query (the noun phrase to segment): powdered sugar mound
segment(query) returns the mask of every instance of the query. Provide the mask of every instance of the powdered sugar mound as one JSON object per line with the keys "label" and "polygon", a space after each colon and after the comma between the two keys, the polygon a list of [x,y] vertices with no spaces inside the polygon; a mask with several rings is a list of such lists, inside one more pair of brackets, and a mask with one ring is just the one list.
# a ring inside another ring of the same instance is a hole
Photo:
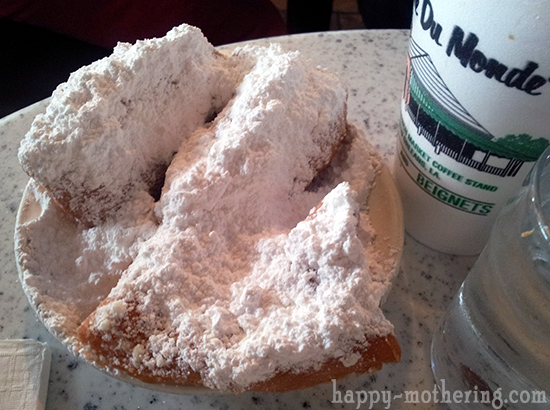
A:
{"label": "powdered sugar mound", "polygon": [[379,301],[370,292],[370,283],[363,245],[357,236],[357,227],[359,207],[348,183],[343,182],[324,197],[319,207],[313,210],[305,221],[301,222],[287,234],[283,234],[260,240],[256,248],[257,256],[251,274],[231,286],[232,298],[230,309],[246,337],[229,350],[228,356],[239,357],[238,361],[233,360],[232,376],[236,382],[245,386],[272,376],[271,363],[277,363],[280,371],[304,371],[333,357],[338,357],[345,361],[357,359],[351,349],[365,340],[366,335],[388,334],[392,329],[391,324],[385,320],[379,308]]}
{"label": "powdered sugar mound", "polygon": [[[304,191],[316,174],[332,158],[335,143],[345,132],[345,108],[346,90],[333,74],[313,67],[297,53],[284,53],[277,44],[267,48],[247,47],[234,51],[233,58],[253,64],[236,91],[236,95],[209,128],[200,130],[192,137],[183,142],[174,161],[168,170],[163,196],[157,209],[160,218],[180,229],[210,223],[220,229],[220,220],[226,221],[226,228],[236,233],[260,231],[267,224],[290,227],[297,223],[304,214],[296,215],[293,196]],[[247,192],[247,200],[243,201],[243,189]],[[217,220],[207,216],[213,213],[217,214]],[[309,203],[306,212],[314,204]],[[240,212],[233,211],[241,207]]]}
{"label": "powdered sugar mound", "polygon": [[158,182],[182,141],[227,103],[238,79],[231,77],[239,71],[229,70],[231,63],[214,49],[198,29],[187,25],[173,28],[164,38],[139,41],[133,45],[122,43],[115,48],[112,55],[80,69],[71,75],[68,81],[57,87],[44,114],[38,115],[21,145],[18,157],[27,173],[48,189],[63,206],[86,223],[98,224],[141,189],[148,191]]}

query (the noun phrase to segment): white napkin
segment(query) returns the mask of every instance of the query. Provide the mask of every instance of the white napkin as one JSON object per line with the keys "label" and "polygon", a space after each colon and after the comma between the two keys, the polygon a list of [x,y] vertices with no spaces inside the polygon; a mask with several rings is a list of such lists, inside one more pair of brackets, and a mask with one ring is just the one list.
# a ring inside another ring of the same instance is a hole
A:
{"label": "white napkin", "polygon": [[0,340],[0,410],[43,410],[45,406],[48,384],[51,359],[51,354],[47,345],[33,340]]}

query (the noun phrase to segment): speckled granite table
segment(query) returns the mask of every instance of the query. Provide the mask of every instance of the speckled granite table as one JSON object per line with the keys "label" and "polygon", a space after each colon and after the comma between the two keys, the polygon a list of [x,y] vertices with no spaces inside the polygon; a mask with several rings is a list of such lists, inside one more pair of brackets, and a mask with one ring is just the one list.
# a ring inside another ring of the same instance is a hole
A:
{"label": "speckled granite table", "polygon": [[[407,236],[399,276],[384,308],[387,316],[395,325],[397,337],[402,347],[402,361],[398,364],[385,366],[383,370],[371,376],[353,377],[337,384],[329,384],[306,390],[284,394],[245,394],[238,396],[215,395],[205,396],[183,396],[150,391],[117,381],[79,361],[48,333],[30,308],[19,283],[13,253],[13,233],[17,209],[27,180],[16,159],[19,142],[37,113],[45,108],[42,102],[0,120],[0,233],[0,339],[29,338],[47,342],[53,351],[47,410],[196,409],[297,409],[368,408],[371,403],[359,404],[357,397],[364,397],[363,392],[380,401],[371,408],[411,409],[439,409],[445,406],[434,402],[434,382],[430,368],[429,353],[431,335],[438,320],[474,261],[472,257],[455,257],[434,252]],[[378,149],[390,166],[393,162],[394,148],[398,126],[399,101],[404,80],[408,31],[381,30],[337,32],[291,36],[275,39],[287,49],[298,49],[321,65],[340,73],[349,86],[349,119],[364,127],[370,140]],[[419,403],[412,403],[406,392],[419,392]],[[391,403],[384,401],[391,397]]]}

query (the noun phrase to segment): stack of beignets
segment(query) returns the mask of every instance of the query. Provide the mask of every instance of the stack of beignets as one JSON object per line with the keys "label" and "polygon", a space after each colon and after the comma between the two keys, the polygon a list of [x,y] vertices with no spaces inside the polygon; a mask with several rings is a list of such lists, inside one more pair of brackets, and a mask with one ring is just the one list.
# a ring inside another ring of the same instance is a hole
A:
{"label": "stack of beignets", "polygon": [[391,326],[380,311],[380,299],[387,289],[376,279],[363,246],[370,233],[360,231],[359,218],[380,161],[360,132],[346,123],[346,89],[336,76],[313,65],[297,52],[287,53],[277,46],[237,48],[230,56],[217,52],[195,27],[185,25],[172,29],[164,38],[119,45],[112,55],[78,71],[56,90],[45,114],[38,116],[20,148],[20,160],[25,170],[68,213],[82,223],[82,229],[116,224],[117,215],[139,195],[151,195],[157,229],[140,243],[135,257],[108,295],[78,328],[74,350],[101,368],[129,375],[146,382],[198,386],[231,391],[256,390],[281,391],[309,386],[353,373],[365,373],[380,369],[383,363],[399,361],[400,351]]}

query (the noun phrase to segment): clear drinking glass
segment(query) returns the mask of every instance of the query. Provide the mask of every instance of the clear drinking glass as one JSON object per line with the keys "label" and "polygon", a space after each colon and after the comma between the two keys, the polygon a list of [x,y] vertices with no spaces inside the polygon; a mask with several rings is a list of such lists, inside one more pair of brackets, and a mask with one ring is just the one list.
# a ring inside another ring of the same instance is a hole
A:
{"label": "clear drinking glass", "polygon": [[432,367],[436,381],[440,388],[441,398],[452,409],[550,409],[550,148],[537,162],[518,193],[504,208],[494,226],[488,243],[458,292],[434,336],[432,343]]}

